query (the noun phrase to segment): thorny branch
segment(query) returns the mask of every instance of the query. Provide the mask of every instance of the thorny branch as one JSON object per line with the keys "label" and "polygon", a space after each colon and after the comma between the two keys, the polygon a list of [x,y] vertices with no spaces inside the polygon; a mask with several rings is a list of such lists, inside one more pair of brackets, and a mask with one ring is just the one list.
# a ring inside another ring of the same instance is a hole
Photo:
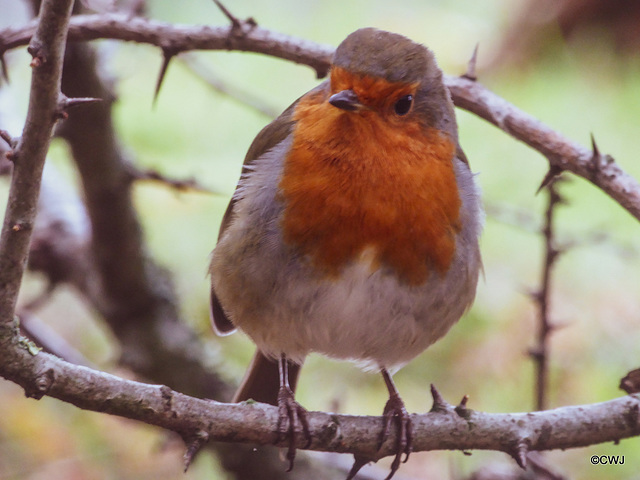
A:
{"label": "thorny branch", "polygon": [[[28,396],[38,398],[47,395],[89,410],[122,416],[178,432],[189,446],[195,438],[257,444],[270,444],[276,442],[277,408],[260,403],[226,404],[190,397],[160,385],[152,385],[126,380],[82,366],[75,366],[43,352],[34,355],[18,345],[20,340],[16,331],[4,328],[2,333],[4,344],[11,347],[7,352],[8,361],[2,375],[21,385]],[[433,389],[434,405],[428,414],[413,415],[414,435],[414,451],[445,449],[457,450],[488,449],[507,452],[524,467],[527,452],[583,446],[596,443],[614,441],[640,434],[640,396],[630,395],[599,404],[567,407],[536,413],[492,414],[473,411],[466,405],[455,407],[445,402],[437,391]],[[370,458],[380,458],[394,453],[395,432],[378,452],[377,447],[380,424],[380,417],[339,415],[320,412],[310,412],[309,417],[312,439],[310,449],[355,454]],[[300,437],[300,449],[305,439]],[[284,446],[285,441],[275,445]]]}
{"label": "thorny branch", "polygon": [[33,69],[28,113],[22,136],[11,153],[14,165],[8,203],[6,208],[0,241],[0,324],[6,324],[12,321],[27,258],[31,234],[35,218],[41,178],[53,128],[61,113],[59,102],[60,94],[60,82],[67,31],[73,0],[54,1],[44,2],[41,9],[40,20],[33,34],[28,49],[33,59],[31,63]]}
{"label": "thorny branch", "polygon": [[[233,50],[267,54],[290,61],[310,66],[316,70],[318,77],[325,77],[329,64],[334,48],[327,45],[320,45],[310,41],[286,35],[254,25],[247,24],[240,29],[233,26],[201,26],[179,25],[136,17],[132,19],[125,15],[115,14],[83,15],[74,16],[69,26],[69,40],[74,41],[85,41],[106,38],[150,44],[176,53],[193,50]],[[34,21],[22,27],[5,29],[0,38],[0,54],[6,51],[25,44],[33,34],[37,23]]]}
{"label": "thorny branch", "polygon": [[545,244],[541,283],[540,288],[532,293],[532,297],[537,305],[538,309],[538,322],[537,345],[530,351],[536,367],[536,396],[535,405],[537,410],[544,410],[547,406],[548,375],[549,371],[549,339],[554,327],[550,319],[551,274],[558,257],[563,251],[558,247],[554,227],[554,215],[558,206],[562,205],[564,201],[557,189],[560,179],[556,179],[546,187],[548,198],[544,226],[542,232]]}
{"label": "thorny branch", "polygon": [[[74,17],[70,23],[69,38],[74,41],[107,38],[155,45],[172,55],[191,50],[234,50],[260,53],[306,65],[314,69],[319,77],[325,77],[335,48],[288,36],[245,21],[239,29],[233,25],[222,27],[177,25],[139,18],[132,19],[123,15],[105,15],[84,15]],[[588,180],[608,194],[640,221],[640,184],[620,168],[610,156],[591,150],[569,140],[534,118],[488,90],[473,79],[445,75],[445,83],[450,90],[456,106],[470,111],[543,154],[550,161],[550,167],[560,171],[567,170]],[[36,24],[32,22],[24,27],[7,29],[0,33],[0,58],[5,51],[26,44],[33,33]]]}
{"label": "thorny branch", "polygon": [[[37,353],[19,333],[16,324],[11,322],[34,215],[40,176],[53,124],[65,113],[60,104],[59,71],[64,39],[63,34],[71,1],[44,1],[42,18],[22,28],[0,31],[0,57],[7,50],[31,41],[34,72],[30,113],[22,139],[13,150],[14,169],[10,200],[0,245],[1,305],[0,342],[4,361],[0,368],[0,375],[24,387],[27,396],[38,398],[48,395],[86,409],[132,418],[178,432],[193,452],[207,439],[265,444],[275,441],[276,408],[260,404],[228,405],[193,398],[173,391],[167,387],[129,381],[84,367],[72,365],[46,353]],[[529,451],[575,447],[640,435],[640,399],[635,394],[600,404],[564,408],[536,413],[495,415],[471,411],[464,402],[455,408],[443,401],[434,389],[434,406],[431,412],[414,418],[414,450],[453,449],[490,449],[508,452],[523,466]],[[326,74],[333,49],[266,30],[250,22],[233,23],[230,27],[200,27],[180,26],[117,15],[78,16],[70,23],[69,38],[76,41],[109,38],[153,44],[172,54],[195,49],[220,49],[259,52],[311,66],[320,77]],[[610,158],[572,143],[469,79],[445,77],[456,104],[477,114],[546,155],[554,172],[569,170],[593,182],[614,198],[636,218],[640,219],[640,189],[637,182],[623,172]],[[353,417],[315,412],[310,415],[313,438],[311,449],[351,453],[372,458],[393,453],[394,436],[377,452],[378,417]],[[47,12],[52,13],[57,8],[67,8],[66,19],[53,22],[58,35],[47,39]],[[56,82],[47,81],[44,89],[36,72],[46,72],[57,77]],[[17,183],[29,179],[25,188]],[[36,149],[32,155],[25,143]]]}

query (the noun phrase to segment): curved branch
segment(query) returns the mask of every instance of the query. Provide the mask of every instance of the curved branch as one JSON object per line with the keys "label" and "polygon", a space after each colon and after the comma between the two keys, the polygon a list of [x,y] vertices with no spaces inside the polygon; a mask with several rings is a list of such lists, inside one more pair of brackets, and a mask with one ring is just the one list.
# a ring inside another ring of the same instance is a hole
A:
{"label": "curved branch", "polygon": [[557,174],[562,170],[567,170],[589,181],[603,190],[638,220],[640,220],[640,184],[617,165],[611,156],[600,153],[597,148],[589,149],[569,140],[535,118],[521,110],[474,81],[460,77],[446,76],[446,84],[451,92],[455,105],[477,115],[541,153],[549,160],[551,168],[555,168]]}
{"label": "curved branch", "polygon": [[[125,15],[116,14],[82,15],[74,16],[69,26],[69,41],[85,41],[104,38],[150,44],[175,53],[192,50],[235,50],[266,54],[312,67],[320,77],[325,77],[335,48],[327,45],[322,45],[303,39],[286,35],[251,24],[242,24],[241,28],[231,26],[202,26],[178,25],[137,17],[132,19]],[[35,21],[22,27],[7,29],[0,33],[0,53],[27,43],[35,30]]]}
{"label": "curved branch", "polygon": [[[47,395],[89,410],[107,413],[141,421],[177,432],[189,446],[207,440],[286,446],[286,442],[277,443],[277,408],[261,403],[226,404],[190,397],[160,385],[151,385],[123,379],[110,374],[71,364],[45,353],[35,354],[23,346],[16,330],[0,325],[0,345],[8,361],[0,366],[0,374],[23,387],[27,396],[37,398]],[[640,434],[640,395],[630,395],[599,404],[565,407],[534,413],[492,414],[473,411],[464,406],[454,407],[444,402],[435,391],[434,407],[429,413],[413,415],[414,451],[491,449],[505,452],[522,459],[528,451],[563,449],[619,440]],[[374,459],[394,454],[395,433],[378,452],[377,443],[382,422],[380,417],[341,415],[310,411],[309,420],[313,441],[309,449],[352,454]],[[304,440],[301,436],[299,448],[303,448]]]}
{"label": "curved branch", "polygon": [[[221,27],[177,25],[139,18],[131,19],[122,15],[84,15],[74,17],[70,23],[69,38],[75,41],[105,38],[151,44],[172,52],[179,52],[198,49],[207,50],[234,50],[255,52],[269,55],[309,66],[315,70],[320,78],[328,71],[334,48],[279,33],[248,23],[241,24],[241,28],[232,26]],[[617,165],[611,157],[589,149],[569,140],[471,79],[463,77],[445,76],[445,83],[451,91],[453,100],[458,107],[468,110],[493,124],[518,140],[522,141],[548,158],[551,168],[570,171],[586,179],[603,190],[640,221],[640,184]],[[35,28],[35,22],[22,27],[0,31],[0,53],[27,43]]]}

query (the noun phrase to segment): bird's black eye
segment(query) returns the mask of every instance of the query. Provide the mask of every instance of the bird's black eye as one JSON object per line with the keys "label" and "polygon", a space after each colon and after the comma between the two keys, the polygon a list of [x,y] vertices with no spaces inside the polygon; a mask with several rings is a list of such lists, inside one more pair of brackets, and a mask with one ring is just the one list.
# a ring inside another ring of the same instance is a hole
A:
{"label": "bird's black eye", "polygon": [[413,95],[405,95],[399,99],[395,104],[394,109],[396,114],[400,116],[406,115],[409,111],[411,107],[413,100]]}

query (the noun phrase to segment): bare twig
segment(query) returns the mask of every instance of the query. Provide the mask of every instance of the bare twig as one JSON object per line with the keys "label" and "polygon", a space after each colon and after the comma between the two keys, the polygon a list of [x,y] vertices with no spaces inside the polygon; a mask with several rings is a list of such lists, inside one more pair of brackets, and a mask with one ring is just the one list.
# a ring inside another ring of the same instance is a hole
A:
{"label": "bare twig", "polygon": [[36,61],[33,67],[29,106],[24,130],[21,139],[13,152],[14,166],[9,196],[0,241],[0,283],[2,287],[0,295],[0,322],[6,324],[12,321],[15,310],[16,301],[26,262],[35,217],[42,172],[56,118],[56,114],[60,92],[60,82],[67,27],[73,0],[43,1],[38,24],[28,49]]}
{"label": "bare twig", "polygon": [[545,216],[544,226],[542,232],[545,244],[541,283],[539,289],[531,295],[538,306],[538,322],[537,343],[531,352],[536,368],[536,397],[535,404],[537,410],[544,410],[547,405],[549,350],[549,338],[554,328],[550,318],[551,273],[559,254],[564,252],[558,248],[554,228],[554,215],[558,206],[565,202],[557,190],[558,180],[552,182],[546,187],[548,194],[548,201]]}
{"label": "bare twig", "polygon": [[197,55],[188,53],[179,55],[178,59],[190,70],[214,90],[225,95],[243,105],[250,107],[270,119],[277,117],[281,113],[280,110],[268,104],[261,99],[247,91],[243,91],[231,82],[226,82],[219,77],[209,66],[200,61]]}
{"label": "bare twig", "polygon": [[210,189],[202,185],[193,177],[187,179],[181,180],[170,178],[155,170],[151,169],[139,169],[129,164],[128,170],[131,176],[131,178],[137,181],[154,181],[165,185],[173,189],[183,192],[190,191],[204,193],[213,193]]}
{"label": "bare twig", "polygon": [[87,366],[93,368],[98,368],[92,363],[85,356],[70,344],[66,340],[29,310],[22,308],[17,315],[20,319],[20,327],[24,333],[46,352],[54,355],[66,361],[74,364]]}

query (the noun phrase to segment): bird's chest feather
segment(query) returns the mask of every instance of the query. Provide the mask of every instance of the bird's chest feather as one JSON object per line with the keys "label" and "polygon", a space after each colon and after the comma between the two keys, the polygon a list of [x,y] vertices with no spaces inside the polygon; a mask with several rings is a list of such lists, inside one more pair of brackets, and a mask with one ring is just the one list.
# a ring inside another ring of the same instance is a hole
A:
{"label": "bird's chest feather", "polygon": [[296,109],[292,145],[285,161],[279,192],[284,208],[281,226],[285,243],[301,252],[325,276],[337,278],[346,265],[365,256],[372,268],[389,267],[405,284],[416,285],[424,282],[432,270],[442,274],[446,272],[453,258],[459,224],[460,201],[453,166],[455,146],[448,137],[417,122],[385,118],[375,111],[345,113],[326,103],[318,102],[319,93],[301,100]]}

